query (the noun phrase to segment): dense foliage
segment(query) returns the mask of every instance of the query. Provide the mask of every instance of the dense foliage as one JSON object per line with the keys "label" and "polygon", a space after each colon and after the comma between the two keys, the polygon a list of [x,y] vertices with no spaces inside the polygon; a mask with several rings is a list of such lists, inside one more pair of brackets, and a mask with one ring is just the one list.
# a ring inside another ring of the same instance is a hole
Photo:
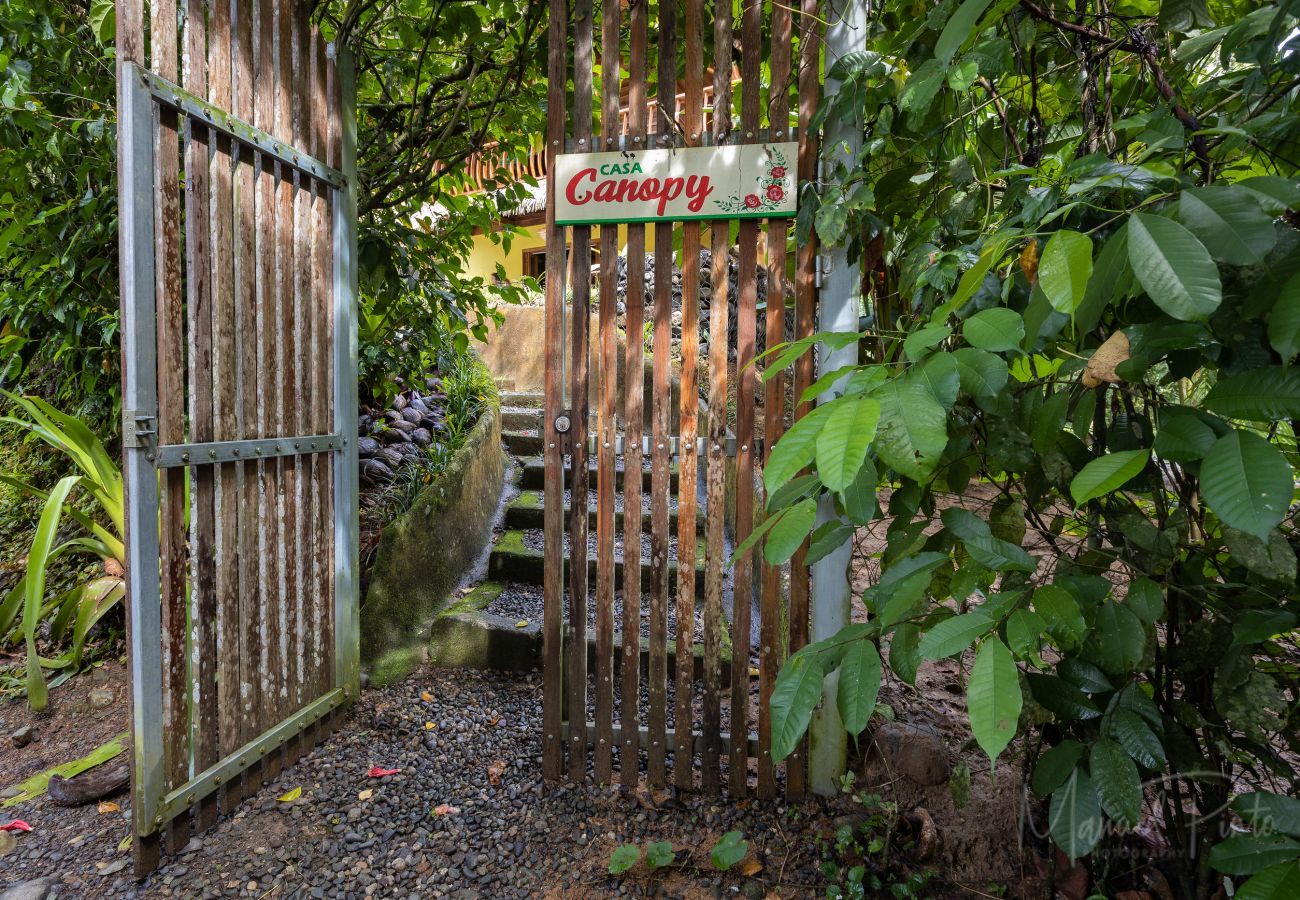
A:
{"label": "dense foliage", "polygon": [[[1200,0],[942,0],[935,2],[874,3],[866,49],[836,63],[846,88],[823,105],[817,118],[862,129],[861,152],[829,173],[818,207],[808,192],[799,227],[849,248],[867,273],[869,331],[821,336],[831,344],[861,343],[865,363],[823,375],[812,393],[836,393],[784,436],[767,464],[767,559],[782,562],[808,533],[815,559],[869,523],[887,535],[880,580],[862,597],[871,619],[797,653],[786,663],[772,702],[776,757],[788,755],[820,699],[823,674],[839,670],[838,713],[853,734],[868,725],[884,668],[910,683],[922,661],[960,655],[973,660],[966,698],[973,737],[995,761],[1017,735],[1055,842],[1073,858],[1124,845],[1129,831],[1144,822],[1169,843],[1156,861],[1176,879],[1178,896],[1210,897],[1229,876],[1239,897],[1277,897],[1300,877],[1300,779],[1300,664],[1293,485],[1300,406],[1300,253],[1298,3]],[[1123,889],[1135,864],[1120,853],[1094,853],[1090,869],[1099,890]],[[817,500],[832,497],[840,517],[814,529]],[[807,350],[807,343],[775,350],[769,374]]]}

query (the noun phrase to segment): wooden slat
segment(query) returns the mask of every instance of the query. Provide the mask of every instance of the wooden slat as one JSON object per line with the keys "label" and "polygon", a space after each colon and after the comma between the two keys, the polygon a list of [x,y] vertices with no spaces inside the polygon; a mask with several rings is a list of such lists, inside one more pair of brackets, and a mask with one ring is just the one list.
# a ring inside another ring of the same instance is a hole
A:
{"label": "wooden slat", "polygon": [[[204,442],[213,440],[213,376],[211,254],[209,229],[210,202],[208,169],[211,146],[207,129],[187,118],[186,171],[186,214],[185,219],[189,331],[190,409],[191,441]],[[215,541],[215,473],[210,466],[192,468],[191,546],[191,667],[193,707],[190,718],[192,774],[218,759],[218,728],[215,631],[216,611],[214,559]],[[185,29],[183,86],[199,96],[207,96],[206,28],[203,0],[189,0]],[[199,812],[198,827],[205,830],[215,816],[215,805],[205,802]]]}
{"label": "wooden slat", "polygon": [[[651,526],[650,562],[652,579],[649,631],[650,649],[648,664],[649,688],[647,770],[649,784],[658,787],[666,782],[667,721],[667,620],[669,597],[669,535],[671,384],[671,323],[673,284],[673,226],[662,222],[655,224],[655,297],[653,347]],[[670,142],[674,137],[676,81],[676,2],[660,3],[658,19],[658,49],[657,116],[652,129]],[[694,565],[694,541],[679,544],[679,566],[690,571]]]}
{"label": "wooden slat", "polygon": [[[717,792],[720,782],[721,726],[720,714],[721,670],[722,593],[726,553],[724,535],[726,496],[727,387],[728,347],[728,278],[729,221],[715,219],[711,224],[711,291],[709,336],[709,433],[706,485],[706,566],[703,645],[705,658],[702,712],[703,751],[701,760],[702,786],[706,792]],[[714,38],[714,92],[713,141],[716,146],[726,142],[730,134],[730,76],[732,34],[731,3],[715,3]]]}
{"label": "wooden slat", "polygon": [[[229,138],[215,134],[210,155],[211,221],[210,231],[213,297],[213,327],[214,441],[238,438],[236,411],[241,379],[235,359],[236,337],[236,313],[234,271],[233,194],[232,146]],[[216,619],[215,632],[218,718],[217,759],[240,747],[241,705],[239,694],[239,559],[238,540],[239,474],[237,464],[227,463],[215,468],[216,529],[215,594]],[[232,26],[230,5],[218,2],[210,9],[208,53],[209,69],[209,102],[222,109],[232,108]],[[240,799],[235,791],[222,791],[217,798],[224,812],[234,808]]]}
{"label": "wooden slat", "polygon": [[[771,799],[777,794],[770,747],[772,734],[770,700],[781,660],[781,572],[779,567],[764,564],[762,570],[762,597],[759,665],[759,746],[757,795],[763,799]],[[776,141],[784,140],[789,124],[789,86],[792,20],[790,7],[781,2],[773,6],[771,26],[769,129]],[[784,341],[786,287],[788,282],[786,272],[787,221],[775,218],[768,223],[767,240],[768,264],[765,347],[773,348]],[[786,379],[783,373],[777,373],[766,382],[764,398],[764,461],[783,433]]]}
{"label": "wooden slat", "polygon": [[[800,63],[798,79],[798,107],[800,123],[809,123],[815,111],[819,92],[819,47],[820,25],[818,0],[804,0],[800,20]],[[811,235],[797,247],[795,285],[796,339],[814,334],[816,297],[815,278],[816,252],[815,235]],[[792,558],[789,612],[791,653],[806,645],[809,637],[809,574],[805,563],[807,547],[806,541]],[[806,769],[807,739],[798,744],[785,763],[787,796],[798,799],[806,795],[807,789]],[[807,127],[799,129],[798,183],[815,180],[818,151],[815,133]],[[809,351],[796,362],[793,376],[794,416],[796,420],[810,411],[810,404],[798,402],[813,380],[813,355]]]}
{"label": "wooden slat", "polygon": [[[676,705],[674,723],[677,742],[674,753],[674,782],[680,790],[694,787],[693,740],[694,656],[693,652],[695,611],[694,549],[697,545],[696,508],[698,410],[699,400],[697,359],[699,350],[698,306],[701,233],[699,222],[693,221],[683,224],[682,277],[682,333],[680,389],[680,442],[677,535],[679,554],[677,605]],[[703,125],[703,0],[686,0],[684,27],[685,55],[685,86],[682,122],[687,146],[699,146]],[[680,565],[681,548],[688,548],[689,566]]]}
{"label": "wooden slat", "polygon": [[[295,204],[296,172],[282,165],[277,186],[277,245],[279,282],[276,309],[280,317],[278,333],[276,416],[272,431],[274,435],[288,436],[293,427],[294,407],[298,403],[297,382],[295,271],[301,261],[297,253]],[[283,457],[281,461],[279,483],[281,542],[275,550],[281,562],[280,641],[284,671],[277,718],[284,718],[292,712],[298,701],[298,666],[294,643],[298,587],[297,550],[297,530],[298,467],[296,457]],[[294,2],[282,0],[277,19],[277,45],[276,134],[291,142],[293,137],[294,29]],[[292,764],[292,751],[286,747],[285,764]]]}
{"label": "wooden slat", "polygon": [[[184,280],[181,252],[180,149],[177,114],[171,110],[159,108],[155,139],[155,278],[158,354],[159,439],[166,444],[185,441],[186,390],[184,362],[186,340],[182,292]],[[162,560],[161,599],[163,716],[165,783],[168,790],[185,782],[188,766],[188,653],[186,597],[185,471],[171,468],[161,480],[160,545]],[[155,6],[151,22],[151,42],[154,70],[173,81],[178,80],[178,41],[175,0],[164,0]],[[188,834],[178,835],[176,840],[188,840]]]}
{"label": "wooden slat", "polygon": [[[322,524],[326,547],[322,560],[327,588],[324,601],[327,605],[324,616],[322,677],[323,687],[332,688],[338,684],[333,663],[336,631],[335,602],[337,587],[335,577],[334,484],[337,477],[336,467],[342,457],[336,454],[328,459],[326,469],[327,476]],[[337,170],[341,168],[341,95],[335,59],[327,59],[325,67],[325,90],[329,111],[326,132],[326,163]],[[334,254],[332,226],[335,202],[342,202],[336,194],[327,191],[325,221],[332,228],[322,239],[327,249],[327,270],[323,276],[331,281],[321,302],[324,325],[323,348],[332,348],[335,340],[335,326],[333,310],[333,283]],[[335,413],[331,354],[327,350],[320,361],[325,373],[323,383],[329,385],[325,398],[322,420],[332,431]]]}
{"label": "wooden slat", "polygon": [[[623,596],[624,601],[621,722],[623,737],[620,754],[620,775],[622,784],[635,786],[639,780],[639,728],[641,570],[640,566],[642,489],[642,439],[644,428],[644,353],[643,330],[644,314],[645,226],[631,223],[627,229],[626,332],[627,336],[625,419],[624,537]],[[630,3],[629,94],[628,145],[637,148],[644,147],[647,133],[647,51],[648,27],[646,2]]]}
{"label": "wooden slat", "polygon": [[[257,359],[257,435],[264,438],[276,433],[279,385],[275,382],[279,352],[279,316],[275,313],[279,295],[277,240],[278,233],[278,166],[272,158],[259,154],[254,201],[257,230],[255,249],[257,305],[260,311]],[[260,674],[259,705],[253,715],[258,732],[279,718],[280,691],[284,670],[279,609],[283,598],[280,585],[279,460],[259,463],[259,585],[263,668]],[[257,70],[254,97],[255,126],[269,132],[275,129],[278,34],[276,26],[278,0],[259,0],[258,35],[255,46]],[[265,763],[264,777],[270,781],[280,772],[281,754],[271,753]]]}
{"label": "wooden slat", "polygon": [[[736,542],[741,544],[753,529],[754,402],[757,374],[751,363],[754,357],[756,324],[758,223],[748,218],[739,224],[737,336],[737,417]],[[740,555],[735,565],[732,634],[732,676],[731,733],[747,734],[750,680],[747,662],[751,648],[750,627],[753,579],[753,553]],[[759,128],[761,55],[760,49],[762,6],[759,0],[744,0],[742,7],[742,97],[741,122],[745,143],[754,142]],[[742,798],[748,794],[747,766],[748,754],[744,742],[733,742],[730,763],[729,794]]]}
{"label": "wooden slat", "polygon": [[[562,660],[563,522],[563,458],[553,421],[561,406],[562,329],[561,324],[561,305],[564,301],[565,229],[554,224],[555,179],[549,179],[547,187],[546,299],[544,331],[546,359],[544,379],[545,408],[544,489],[545,540],[543,686],[543,773],[547,778],[558,779],[563,768],[563,745],[561,737],[563,690]],[[564,110],[566,97],[567,0],[550,0],[550,24],[548,54],[548,109]],[[555,154],[562,148],[565,136],[564,115],[548,115],[546,147],[549,171],[553,171]]]}
{"label": "wooden slat", "polygon": [[[256,299],[255,212],[253,192],[255,180],[254,153],[236,144],[235,181],[235,305],[238,322],[237,367],[239,375],[238,437],[256,438],[258,310]],[[241,501],[238,528],[239,564],[239,611],[238,615],[240,704],[238,720],[240,744],[246,743],[258,735],[254,718],[249,714],[260,702],[258,689],[261,665],[258,557],[259,484],[257,462],[247,462],[240,466]],[[231,59],[234,113],[248,123],[254,120],[254,80],[253,3],[236,5],[234,24],[235,48]],[[258,782],[244,773],[238,792],[248,795]]]}
{"label": "wooden slat", "polygon": [[[569,771],[573,780],[582,780],[586,771],[587,626],[588,515],[586,506],[589,486],[587,428],[589,410],[588,391],[588,326],[590,315],[591,226],[577,226],[572,229],[571,276],[572,306],[571,381],[571,507],[569,519],[570,545],[570,587],[569,718],[570,726]],[[576,0],[574,7],[575,26],[573,131],[580,147],[590,148],[592,135],[592,91],[593,13],[591,0]]]}
{"label": "wooden slat", "polygon": [[[609,784],[612,774],[613,724],[613,673],[615,501],[616,481],[614,446],[617,434],[616,399],[618,384],[616,322],[618,301],[615,262],[618,252],[618,227],[600,227],[599,381],[597,475],[596,655],[594,772],[597,783]],[[619,125],[621,44],[620,39],[621,0],[604,0],[602,11],[602,103],[601,126],[604,150],[617,145]]]}

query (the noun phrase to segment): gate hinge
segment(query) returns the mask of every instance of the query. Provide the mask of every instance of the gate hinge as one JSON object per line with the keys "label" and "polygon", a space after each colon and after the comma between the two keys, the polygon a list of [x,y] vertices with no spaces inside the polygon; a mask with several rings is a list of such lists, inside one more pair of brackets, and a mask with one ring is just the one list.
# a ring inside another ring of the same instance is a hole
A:
{"label": "gate hinge", "polygon": [[152,462],[157,454],[157,417],[140,413],[134,410],[125,409],[122,411],[123,423],[122,433],[124,449],[143,449],[147,460]]}

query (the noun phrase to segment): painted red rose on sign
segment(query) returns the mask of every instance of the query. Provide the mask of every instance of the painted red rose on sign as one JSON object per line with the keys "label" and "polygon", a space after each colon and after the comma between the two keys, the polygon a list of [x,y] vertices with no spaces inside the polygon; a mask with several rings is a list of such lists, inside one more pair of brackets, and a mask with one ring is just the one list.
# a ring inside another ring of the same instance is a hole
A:
{"label": "painted red rose on sign", "polygon": [[746,207],[750,209],[756,209],[760,207],[761,201],[759,197],[753,193],[745,197],[744,200]]}
{"label": "painted red rose on sign", "polygon": [[785,177],[786,171],[784,166],[773,166],[770,171],[770,177],[773,178],[780,179]]}
{"label": "painted red rose on sign", "polygon": [[780,202],[784,196],[784,192],[781,186],[777,185],[773,185],[768,187],[766,192],[768,200],[775,202]]}

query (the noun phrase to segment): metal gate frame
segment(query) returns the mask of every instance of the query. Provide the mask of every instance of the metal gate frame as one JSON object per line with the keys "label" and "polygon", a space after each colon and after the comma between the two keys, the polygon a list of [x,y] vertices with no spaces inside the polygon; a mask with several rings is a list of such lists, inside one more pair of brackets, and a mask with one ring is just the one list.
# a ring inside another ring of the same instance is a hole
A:
{"label": "metal gate frame", "polygon": [[[139,65],[140,56],[119,40],[119,170],[122,331],[126,565],[132,694],[132,807],[137,876],[155,868],[159,833],[174,817],[215,794],[286,743],[335,714],[358,696],[359,688],[358,465],[355,429],[357,406],[356,140],[354,73],[349,52],[336,57],[341,100],[341,172],[205,101]],[[199,122],[210,132],[333,186],[333,430],[330,434],[285,435],[261,439],[161,445],[157,441],[159,415],[154,215],[155,191],[154,129],[159,108]],[[164,791],[161,578],[159,477],[170,467],[332,453],[335,463],[333,504],[334,598],[333,687],[257,737],[173,789]]]}

